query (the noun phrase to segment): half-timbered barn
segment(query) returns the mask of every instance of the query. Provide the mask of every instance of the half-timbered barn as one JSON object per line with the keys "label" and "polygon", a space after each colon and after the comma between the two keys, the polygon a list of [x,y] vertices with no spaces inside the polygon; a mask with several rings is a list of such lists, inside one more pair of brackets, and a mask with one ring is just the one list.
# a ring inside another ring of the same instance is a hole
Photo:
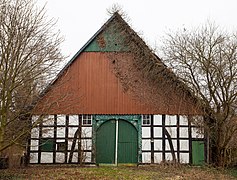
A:
{"label": "half-timbered barn", "polygon": [[83,163],[106,164],[132,164],[174,162],[196,164],[201,164],[205,161],[206,153],[205,137],[203,131],[192,122],[202,121],[201,112],[196,99],[192,94],[152,51],[130,26],[123,19],[118,13],[115,13],[74,56],[45,90],[36,105],[32,119],[32,128],[29,151],[31,164],[48,163]]}

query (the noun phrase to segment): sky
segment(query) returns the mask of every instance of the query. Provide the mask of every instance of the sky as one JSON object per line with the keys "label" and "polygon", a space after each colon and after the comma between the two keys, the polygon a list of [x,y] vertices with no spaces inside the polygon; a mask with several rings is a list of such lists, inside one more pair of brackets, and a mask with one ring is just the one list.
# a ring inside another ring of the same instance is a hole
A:
{"label": "sky", "polygon": [[213,22],[228,31],[233,32],[237,30],[237,0],[145,0],[84,0],[38,0],[38,5],[43,6],[46,2],[47,17],[57,19],[57,25],[55,28],[60,30],[61,34],[65,39],[62,45],[62,51],[63,55],[67,56],[67,60],[70,60],[75,53],[85,44],[110,17],[110,16],[107,10],[111,8],[113,4],[118,4],[127,15],[129,24],[145,41],[149,45],[153,48],[159,47],[162,42],[162,38],[168,33],[176,31],[183,28],[190,29],[204,24],[208,21]]}

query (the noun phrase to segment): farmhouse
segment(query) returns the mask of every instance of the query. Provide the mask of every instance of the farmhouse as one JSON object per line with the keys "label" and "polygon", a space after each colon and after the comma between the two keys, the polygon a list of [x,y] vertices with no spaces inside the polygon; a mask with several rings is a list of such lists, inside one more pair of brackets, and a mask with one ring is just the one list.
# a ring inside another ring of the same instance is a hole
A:
{"label": "farmhouse", "polygon": [[[202,164],[206,159],[206,143],[204,134],[200,128],[193,125],[193,119],[202,121],[201,112],[196,100],[191,93],[152,51],[130,26],[126,23],[122,17],[116,12],[74,56],[45,90],[36,105],[32,119],[33,128],[31,134],[29,152],[31,164],[50,163],[84,163],[107,164],[132,164],[174,162],[197,164]],[[39,119],[43,121],[38,124]]]}

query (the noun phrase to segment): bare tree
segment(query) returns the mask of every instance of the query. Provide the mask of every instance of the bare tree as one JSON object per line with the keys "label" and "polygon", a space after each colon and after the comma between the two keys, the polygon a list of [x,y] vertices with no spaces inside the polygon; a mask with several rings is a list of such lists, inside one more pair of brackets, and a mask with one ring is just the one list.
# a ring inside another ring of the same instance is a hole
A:
{"label": "bare tree", "polygon": [[237,125],[234,120],[236,115],[237,89],[237,40],[236,35],[221,31],[220,28],[212,23],[208,23],[202,27],[189,31],[185,29],[173,34],[168,34],[164,41],[163,51],[166,64],[173,69],[175,73],[179,76],[180,80],[184,82],[191,90],[193,94],[197,96],[204,107],[204,112],[206,129],[210,136],[211,154],[210,153],[212,162],[223,167],[228,164],[228,153],[231,149],[230,143],[235,137],[233,136],[237,130]]}
{"label": "bare tree", "polygon": [[5,149],[13,144],[18,142],[29,130],[30,112],[32,105],[37,98],[40,91],[44,88],[47,81],[55,74],[56,66],[63,58],[60,52],[60,46],[62,39],[59,33],[55,31],[54,27],[56,22],[52,19],[47,19],[45,8],[40,8],[36,6],[36,1],[32,0],[0,0],[0,153]]}

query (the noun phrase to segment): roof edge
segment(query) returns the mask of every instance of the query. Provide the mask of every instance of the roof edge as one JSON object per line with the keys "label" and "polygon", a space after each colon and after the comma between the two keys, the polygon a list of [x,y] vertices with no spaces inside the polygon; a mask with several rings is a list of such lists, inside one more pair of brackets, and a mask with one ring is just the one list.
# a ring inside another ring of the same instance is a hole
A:
{"label": "roof edge", "polygon": [[40,92],[39,98],[43,97],[50,89],[55,82],[56,82],[58,78],[62,76],[64,72],[77,58],[96,37],[102,32],[113,19],[116,19],[114,18],[121,15],[117,12],[115,12],[102,26],[88,41],[84,44],[80,50],[76,52],[76,53],[67,63],[63,68],[56,76],[46,87],[41,93]]}

